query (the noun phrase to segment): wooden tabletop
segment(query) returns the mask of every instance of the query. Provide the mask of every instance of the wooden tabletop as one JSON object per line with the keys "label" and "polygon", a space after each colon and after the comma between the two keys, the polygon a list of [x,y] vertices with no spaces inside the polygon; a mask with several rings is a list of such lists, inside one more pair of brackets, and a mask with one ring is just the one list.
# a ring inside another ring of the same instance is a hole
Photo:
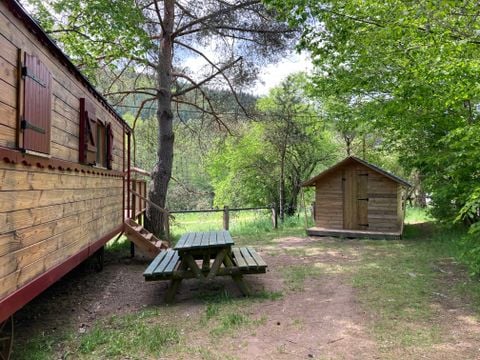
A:
{"label": "wooden tabletop", "polygon": [[234,244],[233,240],[229,232],[225,230],[210,232],[193,232],[184,234],[173,249],[178,250],[201,249],[203,248],[226,247],[231,246]]}

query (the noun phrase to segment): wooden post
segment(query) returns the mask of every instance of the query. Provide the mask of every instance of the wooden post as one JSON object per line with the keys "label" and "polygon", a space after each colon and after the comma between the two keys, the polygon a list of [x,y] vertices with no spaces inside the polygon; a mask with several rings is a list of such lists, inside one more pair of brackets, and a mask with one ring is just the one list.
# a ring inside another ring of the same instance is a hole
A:
{"label": "wooden post", "polygon": [[[136,220],[136,216],[135,218],[136,212],[136,197],[134,193],[132,192],[131,198],[132,206],[131,204],[132,213],[130,217],[131,219]],[[132,189],[135,193],[137,191],[136,186],[137,183],[136,180],[132,180],[131,184],[132,188]]]}
{"label": "wooden post", "polygon": [[228,206],[224,206],[223,217],[223,229],[225,230],[229,230],[229,208]]}
{"label": "wooden post", "polygon": [[278,228],[278,217],[277,213],[276,206],[274,203],[272,206],[272,218],[273,228],[276,229]]}
{"label": "wooden post", "polygon": [[305,225],[305,229],[309,228],[308,227],[308,223],[307,212],[305,199],[303,187],[301,189],[301,196],[303,204],[304,209]]}
{"label": "wooden post", "polygon": [[[170,241],[170,227],[169,220],[170,216],[168,212],[163,214],[164,216],[164,227],[166,240]],[[167,211],[169,210],[167,209],[166,209]]]}

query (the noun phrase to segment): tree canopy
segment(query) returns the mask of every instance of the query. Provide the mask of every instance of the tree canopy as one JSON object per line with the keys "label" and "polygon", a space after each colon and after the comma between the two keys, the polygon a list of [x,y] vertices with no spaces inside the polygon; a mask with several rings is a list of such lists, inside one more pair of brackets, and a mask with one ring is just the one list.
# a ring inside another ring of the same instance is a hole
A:
{"label": "tree canopy", "polygon": [[311,92],[319,98],[336,102],[330,115],[342,108],[356,115],[365,132],[379,134],[383,149],[397,153],[404,168],[418,171],[426,189],[431,195],[436,215],[444,219],[454,219],[465,204],[473,202],[478,191],[480,171],[475,159],[478,155],[476,144],[480,131],[477,107],[479,103],[480,25],[477,20],[479,8],[473,2],[408,2],[397,0],[382,2],[372,0],[326,1],[295,0],[287,1],[267,0],[268,5],[275,7],[292,26],[302,26],[302,36],[299,46],[310,51],[315,62],[315,75],[311,81]]}

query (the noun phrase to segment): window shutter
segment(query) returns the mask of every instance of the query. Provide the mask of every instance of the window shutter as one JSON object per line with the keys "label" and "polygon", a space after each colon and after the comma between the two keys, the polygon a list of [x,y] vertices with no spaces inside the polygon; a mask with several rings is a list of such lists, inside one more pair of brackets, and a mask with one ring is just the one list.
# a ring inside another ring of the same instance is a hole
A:
{"label": "window shutter", "polygon": [[113,144],[114,140],[113,129],[111,123],[108,123],[107,126],[107,167],[108,169],[112,169],[113,161]]}
{"label": "window shutter", "polygon": [[85,164],[96,164],[96,155],[97,149],[96,145],[97,133],[97,125],[94,105],[87,98],[80,98],[80,120],[79,143],[79,162]]}
{"label": "window shutter", "polygon": [[24,80],[24,114],[21,120],[21,125],[23,149],[48,154],[50,153],[51,113],[51,95],[52,79],[51,74],[45,65],[36,56],[25,53],[24,64],[22,68],[22,76]]}

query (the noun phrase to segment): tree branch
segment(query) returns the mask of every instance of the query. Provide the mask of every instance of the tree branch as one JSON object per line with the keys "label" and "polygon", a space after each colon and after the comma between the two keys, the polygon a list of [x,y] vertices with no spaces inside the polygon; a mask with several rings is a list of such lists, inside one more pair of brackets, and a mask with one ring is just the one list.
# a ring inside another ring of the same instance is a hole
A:
{"label": "tree branch", "polygon": [[245,7],[261,3],[259,0],[248,0],[250,1],[241,2],[235,5],[231,5],[229,8],[221,9],[205,16],[198,18],[183,26],[179,28],[172,34],[172,38],[175,38],[179,34],[180,34],[187,29],[197,24],[204,22],[204,21],[213,19],[221,15],[232,12],[236,10]]}
{"label": "tree branch", "polygon": [[[204,59],[214,68],[218,71],[222,70],[206,56],[205,54],[198,50],[192,47],[177,40],[173,41],[183,47],[199,55]],[[235,99],[235,100],[242,110],[246,116],[249,116],[247,111],[239,99],[237,93],[234,88],[229,79],[224,73],[225,72],[221,71],[220,73],[227,83]]]}
{"label": "tree branch", "polygon": [[237,59],[221,68],[219,68],[216,72],[205,78],[201,81],[197,83],[187,75],[185,74],[176,73],[172,74],[175,77],[181,77],[187,80],[193,84],[191,87],[182,90],[178,92],[172,94],[172,97],[177,97],[183,95],[188,92],[195,89],[199,88],[204,84],[211,80],[220,74],[224,71],[233,66],[238,62],[242,60],[242,57],[237,58]]}

